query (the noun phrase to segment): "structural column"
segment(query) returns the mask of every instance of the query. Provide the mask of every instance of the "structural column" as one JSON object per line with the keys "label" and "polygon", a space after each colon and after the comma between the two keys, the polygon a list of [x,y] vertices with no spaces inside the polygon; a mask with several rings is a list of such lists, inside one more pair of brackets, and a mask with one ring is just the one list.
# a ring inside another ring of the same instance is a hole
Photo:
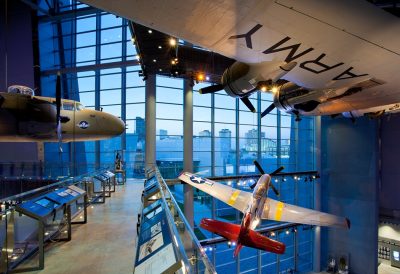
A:
{"label": "structural column", "polygon": [[145,110],[145,124],[146,128],[145,147],[145,156],[146,168],[150,168],[154,166],[156,162],[156,75],[149,75],[146,84],[145,91],[146,95]]}
{"label": "structural column", "polygon": [[[321,161],[321,116],[317,116],[315,119],[315,146],[316,150],[315,157],[317,173],[321,175],[322,170]],[[321,226],[315,226],[314,235],[314,241],[313,272],[320,272],[321,260]],[[321,210],[321,180],[314,180],[314,210]]]}
{"label": "structural column", "polygon": [[[183,133],[184,151],[184,171],[193,172],[193,84],[192,80],[186,80],[185,78],[184,83],[184,104],[183,102],[184,110],[183,117],[184,129]],[[184,213],[186,218],[188,222],[193,229],[194,222],[193,217],[194,212],[193,205],[193,189],[190,185],[186,184],[184,186]]]}

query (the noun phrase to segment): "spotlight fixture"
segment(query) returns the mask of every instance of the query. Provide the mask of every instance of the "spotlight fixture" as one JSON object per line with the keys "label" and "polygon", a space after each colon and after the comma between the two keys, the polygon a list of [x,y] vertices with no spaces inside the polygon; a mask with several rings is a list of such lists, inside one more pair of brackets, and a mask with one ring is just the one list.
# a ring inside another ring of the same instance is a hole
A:
{"label": "spotlight fixture", "polygon": [[131,40],[131,41],[134,45],[135,42],[135,39],[136,38],[132,37]]}
{"label": "spotlight fixture", "polygon": [[287,229],[285,233],[288,235],[290,234],[290,231],[288,230]]}
{"label": "spotlight fixture", "polygon": [[270,236],[271,234],[271,237],[275,237],[276,236],[275,232],[271,232]]}
{"label": "spotlight fixture", "polygon": [[261,91],[266,92],[267,91],[267,87],[266,86],[262,86],[260,89]]}
{"label": "spotlight fixture", "polygon": [[174,65],[176,65],[176,61],[175,60],[171,60],[171,64]]}
{"label": "spotlight fixture", "polygon": [[197,75],[197,80],[200,82],[204,81],[204,74],[200,73]]}
{"label": "spotlight fixture", "polygon": [[149,34],[152,34],[152,30],[150,28],[148,31]]}
{"label": "spotlight fixture", "polygon": [[160,45],[159,44],[158,49],[162,49],[162,46]]}
{"label": "spotlight fixture", "polygon": [[209,81],[210,79],[210,77],[208,76],[206,76],[206,81]]}
{"label": "spotlight fixture", "polygon": [[170,38],[169,42],[170,46],[175,47],[177,43],[175,38]]}

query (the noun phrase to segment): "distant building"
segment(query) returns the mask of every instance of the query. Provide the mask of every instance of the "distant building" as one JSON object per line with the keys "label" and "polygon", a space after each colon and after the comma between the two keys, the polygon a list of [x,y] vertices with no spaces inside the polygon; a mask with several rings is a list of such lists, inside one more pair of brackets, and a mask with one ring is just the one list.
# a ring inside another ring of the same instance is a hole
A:
{"label": "distant building", "polygon": [[[246,151],[258,151],[258,130],[256,129],[252,129],[245,133],[246,143],[245,147]],[[261,132],[261,139],[264,139],[265,137],[265,132]]]}
{"label": "distant building", "polygon": [[231,140],[232,134],[230,130],[228,129],[221,129],[219,132],[220,142],[220,146],[219,151],[223,152],[223,158],[226,158],[231,150]]}
{"label": "distant building", "polygon": [[199,137],[211,137],[211,132],[208,130],[204,130],[199,132]]}
{"label": "distant building", "polygon": [[138,137],[138,142],[146,140],[145,139],[145,122],[144,118],[138,117],[136,117],[135,129],[135,133]]}
{"label": "distant building", "polygon": [[162,140],[168,138],[168,131],[163,129],[160,129],[159,132],[159,139]]}
{"label": "distant building", "polygon": [[219,137],[230,138],[232,137],[231,130],[227,129],[221,129],[219,132]]}

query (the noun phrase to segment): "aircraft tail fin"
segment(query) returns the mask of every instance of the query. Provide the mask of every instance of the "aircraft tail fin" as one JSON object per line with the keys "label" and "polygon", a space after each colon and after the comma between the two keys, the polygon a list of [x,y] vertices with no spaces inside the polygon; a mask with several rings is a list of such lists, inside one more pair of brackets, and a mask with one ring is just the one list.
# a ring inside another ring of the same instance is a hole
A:
{"label": "aircraft tail fin", "polygon": [[233,257],[237,257],[237,255],[238,255],[240,251],[243,246],[242,244],[238,244],[235,249],[234,252]]}
{"label": "aircraft tail fin", "polygon": [[225,238],[236,243],[237,243],[234,253],[235,258],[243,246],[247,246],[279,254],[283,254],[285,250],[285,245],[282,243],[271,239],[261,234],[250,229],[248,233],[244,236],[239,239],[238,238],[240,231],[240,225],[233,224],[211,219],[205,218],[201,220],[200,227]]}
{"label": "aircraft tail fin", "polygon": [[285,251],[285,245],[282,243],[269,238],[259,233],[252,230],[249,230],[249,232],[246,236],[241,238],[241,242],[243,245],[271,252],[278,254],[283,254]]}

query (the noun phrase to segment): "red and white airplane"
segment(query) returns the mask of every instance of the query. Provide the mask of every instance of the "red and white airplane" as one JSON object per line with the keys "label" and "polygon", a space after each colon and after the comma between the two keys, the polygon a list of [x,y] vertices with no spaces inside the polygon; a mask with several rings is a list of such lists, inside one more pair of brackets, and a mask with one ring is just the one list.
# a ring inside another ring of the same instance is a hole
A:
{"label": "red and white airplane", "polygon": [[400,66],[400,19],[364,0],[332,0],[328,1],[310,0],[252,0],[242,1],[220,0],[175,0],[171,1],[159,0],[83,0],[83,2],[125,18],[237,60],[231,67],[227,68],[219,85],[203,89],[204,94],[223,89],[231,96],[238,97],[253,111],[255,110],[247,96],[258,90],[271,90],[274,94],[274,103],[261,114],[264,116],[276,107],[280,110],[298,115],[334,115],[342,113],[346,116],[354,118],[362,115],[375,116],[385,112],[395,112],[400,110],[400,78],[397,73]]}
{"label": "red and white airplane", "polygon": [[255,231],[261,220],[265,219],[313,225],[337,227],[342,228],[350,228],[350,221],[346,218],[340,217],[330,214],[280,202],[267,197],[269,186],[278,194],[278,192],[271,182],[271,177],[283,169],[282,167],[270,174],[263,174],[264,173],[260,165],[255,160],[255,164],[262,174],[258,181],[250,187],[254,189],[252,193],[236,189],[213,181],[188,172],[183,172],[179,177],[179,179],[218,199],[240,211],[244,214],[241,225],[234,224],[212,219],[202,219],[200,225],[202,228],[219,235],[237,244],[234,253],[236,257],[243,245],[279,254],[285,253],[285,244],[271,239]]}

